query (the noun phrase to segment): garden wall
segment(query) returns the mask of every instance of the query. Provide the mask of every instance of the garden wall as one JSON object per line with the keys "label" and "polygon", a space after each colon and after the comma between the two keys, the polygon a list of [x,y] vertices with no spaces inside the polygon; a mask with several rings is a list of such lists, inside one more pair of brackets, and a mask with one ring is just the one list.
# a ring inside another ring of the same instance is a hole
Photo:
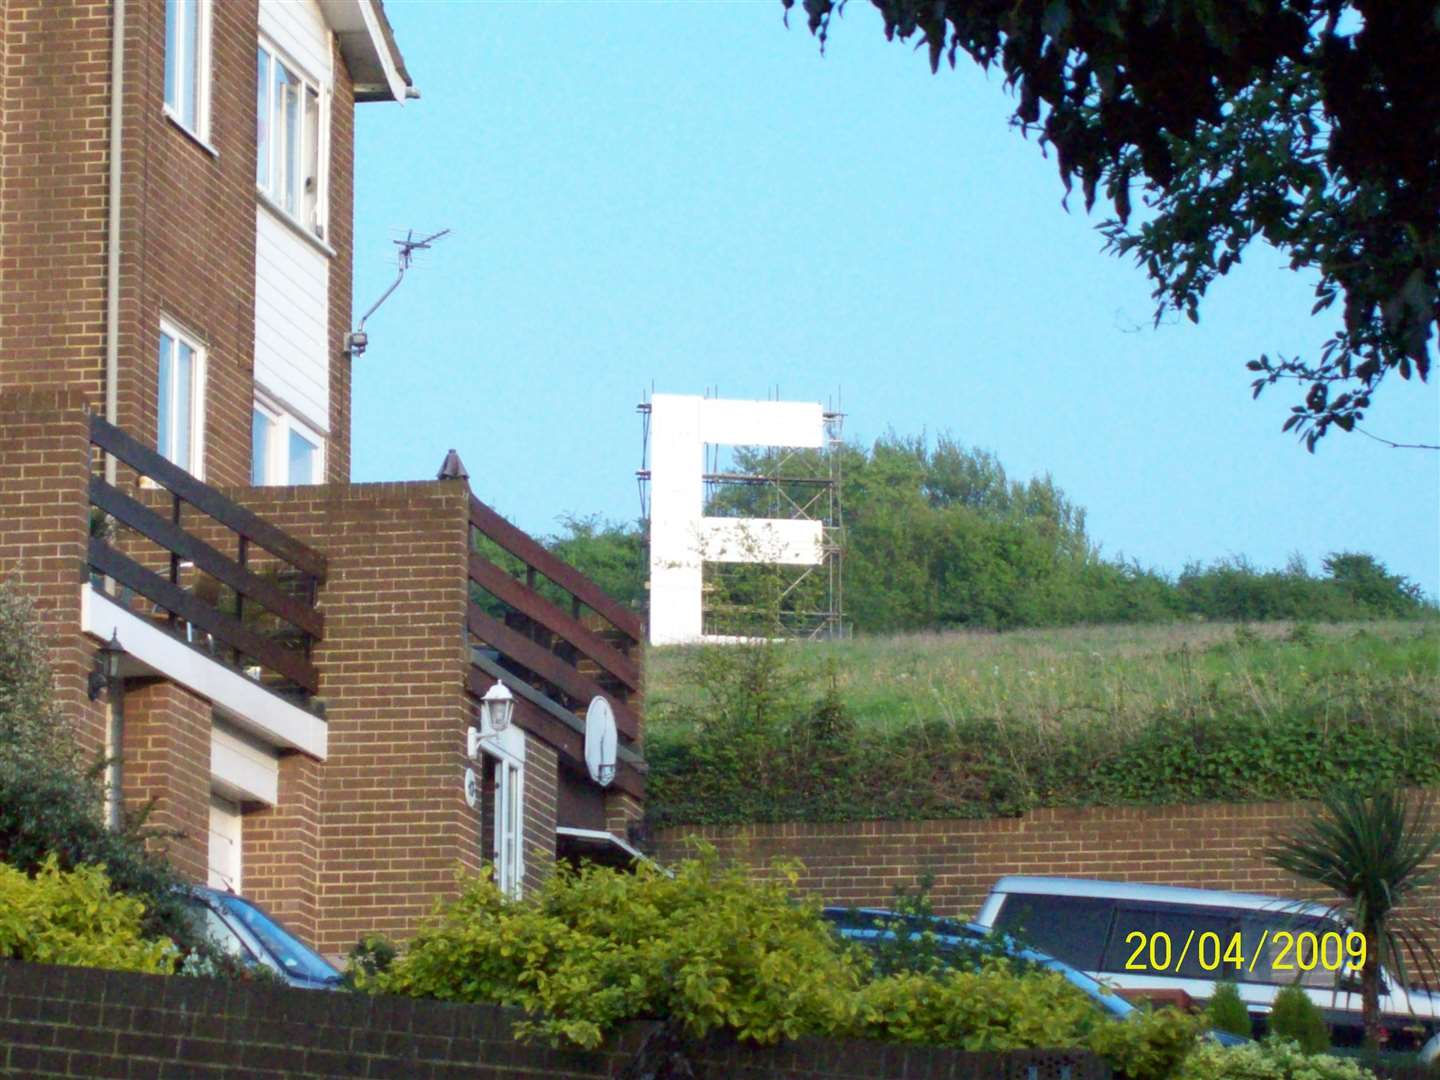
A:
{"label": "garden wall", "polygon": [[[0,961],[0,1076],[35,1077],[58,1076],[279,1080],[330,1077],[389,1077],[422,1080],[585,1080],[618,1077],[649,1029],[636,1024],[607,1052],[584,1054],[515,1043],[509,1034],[517,1013],[499,1008],[295,989],[174,976],[153,976]],[[751,1048],[715,1038],[699,1050],[697,1080],[844,1080],[864,1078],[904,1080],[1062,1080],[1108,1080],[1110,1070],[1100,1059],[1078,1052],[964,1053],[930,1048],[804,1040],[774,1048]]]}
{"label": "garden wall", "polygon": [[[921,874],[933,874],[932,902],[939,914],[973,916],[997,878],[1009,874],[1082,877],[1256,892],[1295,897],[1316,894],[1266,863],[1263,852],[1276,832],[1291,828],[1309,812],[1309,803],[1268,803],[1041,809],[1012,818],[676,827],[656,832],[652,847],[662,863],[681,856],[695,837],[715,846],[723,857],[763,867],[778,859],[799,859],[804,865],[799,886],[829,903],[859,906],[888,906],[898,887],[913,888]],[[1424,901],[1432,912],[1440,903],[1440,887],[1431,887]]]}

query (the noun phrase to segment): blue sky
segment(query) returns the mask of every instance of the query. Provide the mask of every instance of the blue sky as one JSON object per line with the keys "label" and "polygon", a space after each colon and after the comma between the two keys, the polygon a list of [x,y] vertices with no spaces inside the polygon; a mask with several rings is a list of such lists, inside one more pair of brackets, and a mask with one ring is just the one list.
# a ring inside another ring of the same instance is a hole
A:
{"label": "blue sky", "polygon": [[[1314,570],[1329,550],[1365,550],[1440,594],[1440,454],[1390,449],[1356,435],[1328,437],[1313,457],[1278,430],[1294,400],[1286,387],[1251,402],[1244,362],[1261,352],[1315,355],[1330,325],[1309,317],[1310,285],[1287,271],[1276,252],[1257,249],[1213,291],[1197,327],[1183,320],[1152,329],[1148,281],[1138,269],[1108,256],[1077,198],[1064,213],[1055,165],[1006,125],[1012,105],[999,80],[970,66],[932,76],[922,54],[884,40],[878,14],[862,0],[850,4],[822,58],[799,13],[785,29],[780,2],[457,2],[389,0],[386,7],[422,100],[357,108],[356,312],[363,311],[395,276],[391,238],[406,227],[453,229],[369,323],[371,347],[354,365],[354,480],[429,479],[451,446],[461,452],[477,494],[528,531],[549,534],[565,512],[635,519],[642,430],[634,408],[644,390],[795,399],[843,399],[847,436],[869,442],[886,431],[942,433],[993,451],[1015,479],[1046,472],[1088,513],[1090,533],[1103,549],[1174,574],[1189,560],[1242,554],[1267,567],[1300,553]],[[1383,391],[1369,429],[1398,441],[1440,442],[1440,395],[1434,382]]]}

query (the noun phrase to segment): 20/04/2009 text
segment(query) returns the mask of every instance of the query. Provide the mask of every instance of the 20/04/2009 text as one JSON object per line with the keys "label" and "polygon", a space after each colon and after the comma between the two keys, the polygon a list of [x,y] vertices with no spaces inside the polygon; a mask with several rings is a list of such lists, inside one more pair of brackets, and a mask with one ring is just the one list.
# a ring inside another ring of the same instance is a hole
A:
{"label": "20/04/2009 text", "polygon": [[[1213,931],[1197,932],[1192,929],[1182,943],[1163,931],[1148,934],[1137,930],[1124,935],[1125,944],[1132,949],[1125,963],[1125,971],[1163,973],[1180,971],[1182,965],[1208,973],[1253,974],[1263,957],[1268,970],[1277,972],[1300,971],[1357,972],[1364,966],[1366,955],[1365,936],[1357,931],[1317,933],[1313,931],[1263,931],[1251,950],[1237,931],[1225,937]],[[1274,955],[1266,955],[1267,944]]]}

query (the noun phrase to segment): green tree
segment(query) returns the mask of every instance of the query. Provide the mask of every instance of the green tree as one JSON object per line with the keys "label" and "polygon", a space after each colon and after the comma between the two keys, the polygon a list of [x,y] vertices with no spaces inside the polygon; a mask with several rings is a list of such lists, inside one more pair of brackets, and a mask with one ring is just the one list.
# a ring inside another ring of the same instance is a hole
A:
{"label": "green tree", "polygon": [[1234,981],[1223,980],[1216,983],[1214,994],[1206,1006],[1205,1015],[1210,1025],[1215,1029],[1237,1035],[1250,1037],[1252,1029],[1248,1010]]}
{"label": "green tree", "polygon": [[1293,1041],[1305,1052],[1311,1054],[1324,1052],[1330,1048],[1330,1032],[1320,1009],[1301,986],[1293,985],[1282,988],[1274,999],[1268,1021],[1270,1032],[1279,1037]]}
{"label": "green tree", "polygon": [[[1067,193],[1078,182],[1088,211],[1103,190],[1117,216],[1102,226],[1110,250],[1136,259],[1153,281],[1159,311],[1180,310],[1194,321],[1208,285],[1238,264],[1252,242],[1263,239],[1287,257],[1292,269],[1317,277],[1315,312],[1336,306],[1340,317],[1318,359],[1251,359],[1255,393],[1281,380],[1299,380],[1306,390],[1284,427],[1300,434],[1311,451],[1332,426],[1352,431],[1389,375],[1428,377],[1440,304],[1440,118],[1440,23],[1433,4],[1419,0],[1254,0],[1244,3],[1198,3],[1188,0],[871,0],[883,15],[886,35],[927,45],[932,70],[964,53],[983,69],[999,68],[1018,99],[1013,123],[1053,153]],[[810,28],[824,42],[845,0],[802,0]],[[1137,227],[1129,225],[1136,190],[1145,207]]]}
{"label": "green tree", "polygon": [[1382,966],[1407,986],[1412,971],[1429,982],[1440,976],[1440,964],[1430,942],[1440,925],[1434,914],[1406,912],[1405,905],[1421,890],[1440,879],[1440,832],[1431,821],[1429,800],[1391,789],[1371,793],[1345,786],[1326,794],[1317,813],[1293,832],[1278,839],[1268,858],[1277,866],[1327,890],[1333,912],[1365,938],[1365,954],[1360,976],[1366,1043],[1378,1049],[1381,1026],[1380,991]]}

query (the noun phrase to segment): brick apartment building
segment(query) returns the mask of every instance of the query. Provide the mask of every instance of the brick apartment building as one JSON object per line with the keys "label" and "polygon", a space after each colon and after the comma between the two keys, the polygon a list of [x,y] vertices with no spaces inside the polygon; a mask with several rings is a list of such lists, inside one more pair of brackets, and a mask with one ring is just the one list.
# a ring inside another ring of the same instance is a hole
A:
{"label": "brick apartment building", "polygon": [[[555,857],[621,855],[642,801],[640,620],[474,497],[457,458],[433,481],[349,484],[354,108],[417,97],[379,0],[0,0],[0,570],[37,600],[51,644],[59,698],[87,750],[112,757],[111,780],[127,805],[157,800],[152,821],[184,830],[171,856],[190,877],[232,887],[261,902],[328,954],[342,953],[365,931],[404,935],[452,885],[454,869],[491,863],[506,888],[532,887]],[[514,724],[496,732],[486,700],[510,692]],[[122,649],[118,677],[102,677],[100,645],[114,638]]]}

